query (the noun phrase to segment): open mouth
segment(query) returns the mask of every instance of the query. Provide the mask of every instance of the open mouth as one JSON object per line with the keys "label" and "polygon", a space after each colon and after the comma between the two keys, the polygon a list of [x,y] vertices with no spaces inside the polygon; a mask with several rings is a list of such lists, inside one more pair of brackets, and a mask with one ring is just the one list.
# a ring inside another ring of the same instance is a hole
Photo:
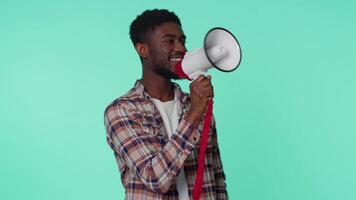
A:
{"label": "open mouth", "polygon": [[177,64],[181,62],[183,58],[170,58],[170,65],[172,70],[175,71],[177,66]]}
{"label": "open mouth", "polygon": [[181,62],[183,58],[181,57],[174,57],[169,59],[170,63],[171,70],[174,72],[176,71],[177,64]]}
{"label": "open mouth", "polygon": [[181,62],[183,58],[184,57],[172,57],[168,60],[170,60],[171,66],[175,67],[177,63]]}
{"label": "open mouth", "polygon": [[172,54],[169,58],[170,64],[172,69],[175,70],[176,67],[178,63],[179,63],[183,60],[184,56],[184,54],[178,53],[180,54],[176,53],[178,54]]}

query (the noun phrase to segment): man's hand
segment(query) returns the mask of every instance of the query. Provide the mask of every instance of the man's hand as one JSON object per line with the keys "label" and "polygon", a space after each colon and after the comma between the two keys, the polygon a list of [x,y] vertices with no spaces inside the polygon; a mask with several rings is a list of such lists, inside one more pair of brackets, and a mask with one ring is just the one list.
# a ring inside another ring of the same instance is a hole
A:
{"label": "man's hand", "polygon": [[190,109],[187,113],[185,119],[190,122],[196,127],[199,123],[201,119],[202,115],[206,110],[209,99],[213,98],[214,94],[213,91],[213,87],[211,84],[211,77],[210,75],[206,76],[200,75],[198,78],[193,81],[190,85],[190,89],[191,105]]}

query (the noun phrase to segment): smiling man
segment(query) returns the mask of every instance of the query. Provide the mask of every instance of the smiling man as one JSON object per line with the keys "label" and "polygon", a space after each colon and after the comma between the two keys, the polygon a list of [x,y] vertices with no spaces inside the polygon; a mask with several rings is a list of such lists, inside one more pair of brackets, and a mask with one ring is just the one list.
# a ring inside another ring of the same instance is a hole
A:
{"label": "smiling man", "polygon": [[[142,63],[142,78],[136,81],[135,86],[126,94],[113,101],[106,109],[104,115],[107,134],[107,141],[114,153],[121,175],[121,181],[126,190],[125,199],[145,199],[153,200],[168,199],[174,199],[185,200],[192,199],[194,181],[196,176],[199,141],[202,130],[202,123],[209,98],[213,98],[213,89],[210,76],[201,76],[190,84],[190,94],[184,93],[177,84],[170,80],[179,78],[174,71],[175,66],[184,56],[186,52],[185,41],[186,37],[183,32],[179,18],[172,11],[154,9],[145,11],[134,20],[130,27],[130,37]],[[227,194],[224,174],[220,157],[214,119],[211,125],[206,153],[203,184],[201,199],[228,199]]]}

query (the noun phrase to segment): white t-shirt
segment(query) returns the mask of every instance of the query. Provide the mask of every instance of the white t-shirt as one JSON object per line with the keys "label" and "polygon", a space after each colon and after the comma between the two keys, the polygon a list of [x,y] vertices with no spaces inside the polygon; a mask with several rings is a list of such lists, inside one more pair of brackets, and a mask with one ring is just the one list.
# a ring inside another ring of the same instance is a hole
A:
{"label": "white t-shirt", "polygon": [[[180,110],[179,99],[178,101],[177,96],[176,94],[174,100],[166,102],[161,102],[160,100],[152,98],[153,102],[156,106],[160,113],[163,120],[169,139],[178,127],[180,112],[181,108]],[[189,195],[187,183],[185,176],[184,169],[182,169],[177,177],[176,181],[178,194],[179,194],[179,200],[189,200]]]}

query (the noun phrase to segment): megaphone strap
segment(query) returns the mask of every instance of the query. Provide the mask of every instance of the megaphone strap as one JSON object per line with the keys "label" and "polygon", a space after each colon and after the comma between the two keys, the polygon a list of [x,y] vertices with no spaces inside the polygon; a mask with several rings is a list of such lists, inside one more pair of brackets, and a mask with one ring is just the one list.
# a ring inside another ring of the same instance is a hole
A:
{"label": "megaphone strap", "polygon": [[202,185],[204,174],[204,162],[209,133],[210,132],[210,128],[212,117],[213,104],[213,100],[212,99],[208,101],[207,110],[204,121],[203,127],[203,131],[201,136],[200,151],[199,149],[198,162],[197,175],[195,180],[193,192],[193,200],[199,200],[201,193],[202,189]]}

